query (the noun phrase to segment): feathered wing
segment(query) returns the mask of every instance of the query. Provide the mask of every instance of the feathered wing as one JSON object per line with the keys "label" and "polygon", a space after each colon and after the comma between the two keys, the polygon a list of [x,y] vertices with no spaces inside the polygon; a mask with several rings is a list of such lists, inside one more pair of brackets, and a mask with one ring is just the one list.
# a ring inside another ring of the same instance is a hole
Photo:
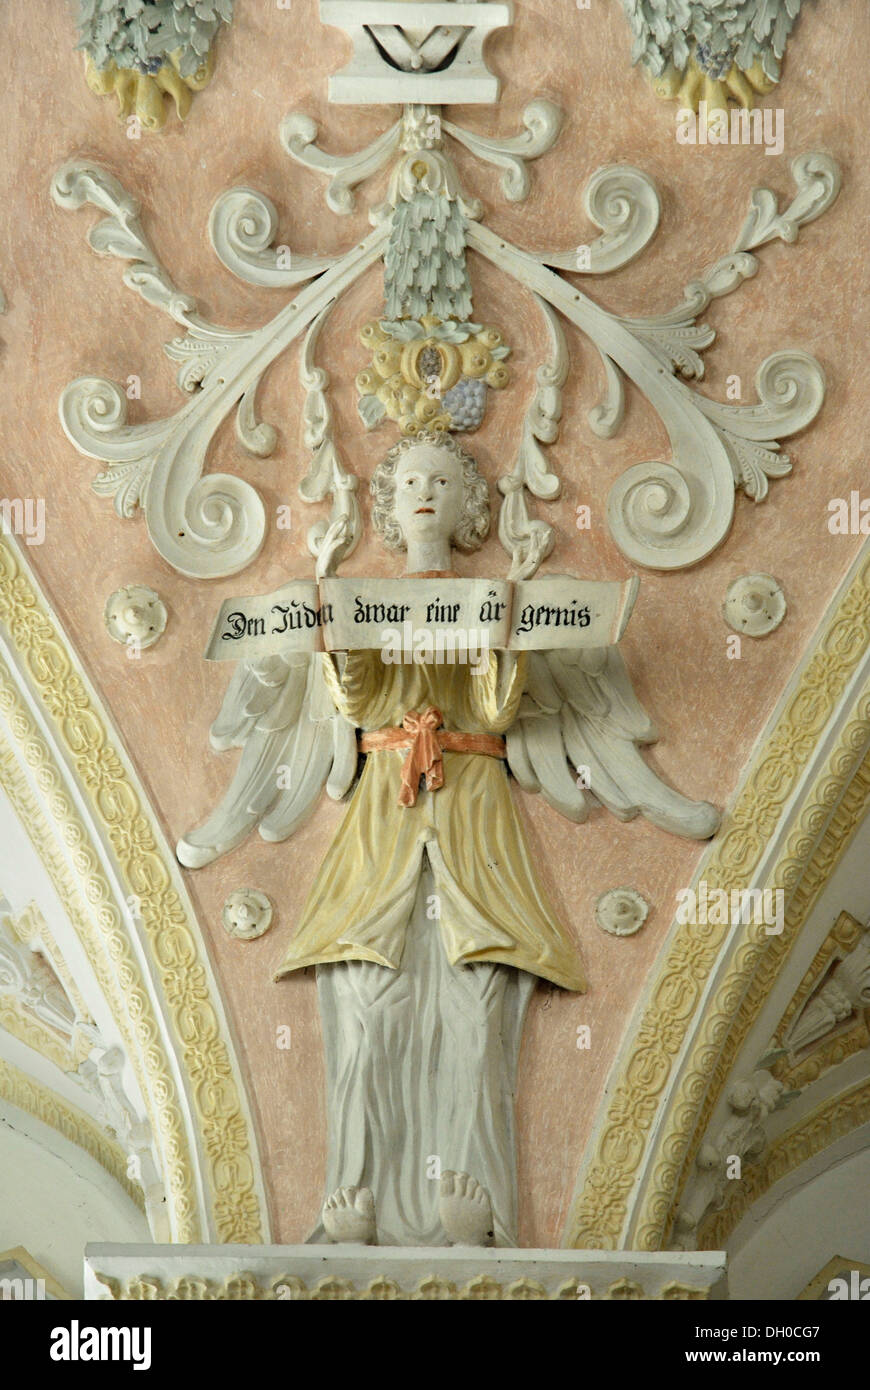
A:
{"label": "feathered wing", "polygon": [[693,839],[707,839],[715,833],[721,816],[710,803],[692,801],[663,782],[642,758],[638,745],[653,742],[657,733],[635,695],[620,652],[613,646],[594,650],[530,652],[527,683],[517,720],[507,735],[507,757],[511,769],[523,790],[541,793],[552,806],[569,819],[582,823],[596,804],[602,804],[622,821],[641,815],[662,828]]}
{"label": "feathered wing", "polygon": [[211,728],[211,744],[217,751],[235,746],[243,748],[238,768],[223,799],[206,821],[179,841],[176,852],[180,862],[191,869],[204,866],[238,845],[256,825],[265,840],[278,841],[288,838],[307,817],[324,786],[333,800],[344,798],[354,781],[357,765],[356,730],[336,711],[324,681],[319,654],[289,653],[241,663],[234,672],[220,712]]}

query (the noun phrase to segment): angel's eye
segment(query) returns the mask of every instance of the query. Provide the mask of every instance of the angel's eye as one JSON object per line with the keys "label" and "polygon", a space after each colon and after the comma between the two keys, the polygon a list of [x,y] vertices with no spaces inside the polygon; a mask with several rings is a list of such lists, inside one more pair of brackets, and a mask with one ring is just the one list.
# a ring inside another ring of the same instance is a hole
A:
{"label": "angel's eye", "polygon": [[445,478],[440,478],[436,481],[438,481],[442,487],[446,486],[449,481]]}

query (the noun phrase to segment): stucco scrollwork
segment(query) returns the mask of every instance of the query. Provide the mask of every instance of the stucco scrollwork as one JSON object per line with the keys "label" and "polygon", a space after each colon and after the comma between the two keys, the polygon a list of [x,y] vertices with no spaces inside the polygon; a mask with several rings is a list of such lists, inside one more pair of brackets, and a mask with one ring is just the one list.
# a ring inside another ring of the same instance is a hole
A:
{"label": "stucco scrollwork", "polygon": [[[602,235],[569,252],[521,250],[482,225],[483,205],[464,191],[450,153],[450,140],[504,170],[503,193],[517,201],[530,191],[527,163],[550,151],[559,134],[560,113],[548,100],[529,103],[521,135],[492,139],[464,130],[423,99],[408,100],[402,118],[357,154],[333,155],[319,148],[315,123],[298,111],[282,122],[282,141],[292,159],[327,179],[327,201],[336,213],[352,209],[355,188],[393,160],[386,201],[370,210],[374,232],[341,255],[300,256],[276,240],[278,214],[269,199],[245,186],[224,192],[214,207],[209,230],[217,256],[232,270],[254,284],[285,289],[308,284],[259,330],[233,331],[203,321],[192,299],[177,290],[144,238],[136,203],[112,175],[92,164],[73,160],[54,176],[52,196],[64,208],[90,202],[107,214],[89,233],[94,250],[132,262],[124,281],[173,317],[187,332],[167,346],[190,402],[165,420],[129,426],[122,389],[103,378],[80,378],[62,393],[61,424],[76,449],[109,465],[93,483],[126,517],[142,506],[152,540],[166,561],[193,578],[233,574],[254,559],[263,541],[266,519],[260,497],[242,478],[204,472],[210,443],[223,418],[236,406],[238,440],[249,452],[266,457],[275,446],[276,429],[257,420],[254,395],[265,370],[298,336],[311,331],[332,304],[377,260],[384,259],[386,313],[372,329],[374,354],[389,357],[392,387],[380,387],[377,369],[362,374],[363,414],[370,429],[390,416],[408,428],[469,429],[482,419],[481,368],[468,369],[482,330],[492,362],[485,375],[488,387],[507,385],[502,338],[472,321],[473,303],[465,252],[471,248],[533,293],[546,319],[552,350],[525,420],[515,468],[503,481],[506,514],[499,533],[515,561],[549,553],[547,525],[528,516],[527,496],[553,500],[561,481],[542,461],[538,445],[556,441],[569,362],[557,318],[578,326],[600,353],[605,390],[589,421],[599,438],[611,438],[623,420],[625,379],[640,388],[660,417],[670,438],[672,457],[634,464],[613,484],[606,509],[612,535],[626,556],[636,564],[669,570],[697,563],[723,541],[733,520],[735,488],[760,501],[791,466],[779,440],[808,426],[821,408],[825,388],[821,367],[804,351],[775,352],[757,369],[757,404],[725,405],[691,389],[716,332],[697,318],[715,298],[731,292],[759,268],[753,252],[777,237],[793,243],[800,227],[821,215],[837,196],[841,177],[832,158],[822,153],[801,154],[791,164],[797,194],[782,212],[772,190],[756,188],[741,232],[729,252],[689,282],[679,303],[664,312],[629,319],[599,307],[560,272],[606,275],[639,254],[657,229],[661,203],[652,181],[641,171],[621,164],[594,171],[585,192],[585,210]],[[329,485],[308,488],[309,500],[333,493],[333,521],[340,519],[339,495],[351,491],[346,472],[336,471]],[[454,381],[447,360],[461,339],[468,345],[461,376]],[[489,23],[500,6],[450,4],[450,12],[473,11]],[[449,101],[448,72],[422,74]],[[399,8],[415,11],[424,32],[426,4]],[[352,549],[354,525],[348,514],[346,555]],[[402,81],[420,81],[420,72],[401,73]],[[350,12],[331,7],[336,20]]]}

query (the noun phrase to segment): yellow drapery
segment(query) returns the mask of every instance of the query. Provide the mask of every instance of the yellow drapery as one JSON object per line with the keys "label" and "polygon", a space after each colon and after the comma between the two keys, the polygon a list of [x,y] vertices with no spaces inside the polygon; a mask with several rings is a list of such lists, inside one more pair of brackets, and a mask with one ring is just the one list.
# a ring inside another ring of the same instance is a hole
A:
{"label": "yellow drapery", "polygon": [[[587,987],[576,948],[557,919],[535,873],[514,804],[504,763],[487,755],[443,752],[444,785],[436,791],[422,791],[413,808],[398,805],[404,751],[371,752],[343,821],[312,886],[298,928],[275,978],[312,964],[364,959],[398,969],[425,849],[434,873],[437,901],[430,906],[451,964],[497,961],[550,980],[567,989],[583,991]],[[526,659],[489,651],[478,675],[470,664],[385,664],[379,651],[348,652],[342,673],[334,656],[323,655],[324,675],[337,709],[356,727],[368,731],[401,724],[404,713],[434,705],[443,713],[445,729],[459,732],[502,734],[514,723],[523,691]]]}

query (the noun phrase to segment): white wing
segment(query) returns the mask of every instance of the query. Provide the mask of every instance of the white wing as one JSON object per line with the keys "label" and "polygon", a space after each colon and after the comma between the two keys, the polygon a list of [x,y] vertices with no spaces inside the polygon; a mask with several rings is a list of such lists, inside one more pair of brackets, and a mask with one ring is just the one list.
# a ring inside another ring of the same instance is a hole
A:
{"label": "white wing", "polygon": [[542,794],[552,806],[569,819],[582,823],[596,804],[602,804],[622,821],[641,815],[662,828],[690,838],[707,839],[715,833],[721,816],[710,803],[692,801],[665,784],[644,761],[636,745],[655,741],[656,731],[634,694],[621,654],[614,646],[584,651],[556,651],[529,654],[529,674],[517,721],[507,735],[507,760],[521,788]]}
{"label": "white wing", "polygon": [[203,825],[187,834],[175,849],[180,862],[190,868],[202,867],[237,846],[256,825],[264,840],[279,841],[289,837],[310,813],[323,787],[337,801],[348,793],[357,770],[356,730],[336,711],[324,681],[318,654],[290,653],[238,664],[219,714],[211,729],[211,745],[218,751],[237,745],[243,749],[238,768],[222,801]]}

